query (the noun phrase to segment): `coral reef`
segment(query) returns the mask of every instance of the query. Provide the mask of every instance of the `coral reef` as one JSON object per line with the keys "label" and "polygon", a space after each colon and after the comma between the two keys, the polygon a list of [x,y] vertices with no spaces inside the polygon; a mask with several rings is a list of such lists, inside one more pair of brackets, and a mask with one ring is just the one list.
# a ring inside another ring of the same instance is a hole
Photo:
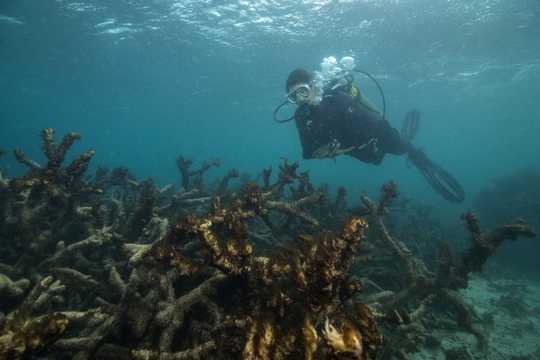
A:
{"label": "coral reef", "polygon": [[[41,165],[17,148],[15,158],[29,169],[20,177],[0,176],[0,359],[52,358],[59,359],[403,359],[424,348],[442,348],[446,345],[431,334],[434,329],[462,330],[474,335],[484,353],[490,327],[478,328],[473,311],[459,291],[468,287],[471,274],[478,272],[504,241],[536,235],[523,220],[497,227],[492,232],[483,232],[472,212],[462,216],[472,237],[472,245],[457,257],[448,244],[440,248],[438,261],[427,262],[423,253],[435,233],[426,213],[418,211],[401,240],[386,223],[396,204],[409,210],[405,200],[398,204],[398,187],[393,181],[384,185],[377,202],[363,194],[360,207],[347,208],[347,189],[340,187],[333,197],[327,185],[316,187],[298,162],[282,161],[275,174],[269,166],[253,182],[233,168],[212,184],[204,180],[209,170],[220,165],[219,159],[206,160],[197,169],[188,157],[179,156],[176,161],[180,176],[180,188],[134,177],[127,168],[97,168],[94,175],[87,174],[94,151],[86,151],[66,166],[63,161],[72,144],[81,138],[78,133],[69,133],[57,144],[52,129],[42,131],[42,149],[48,163]],[[514,295],[494,299],[493,305],[517,310],[522,318],[534,309]],[[474,350],[462,346],[444,350],[448,358],[460,358]]]}
{"label": "coral reef", "polygon": [[[523,168],[496,178],[474,197],[474,206],[483,223],[489,226],[496,226],[502,224],[508,219],[514,219],[519,218],[523,219],[536,228],[540,227],[540,171],[536,168]],[[492,264],[496,264],[500,268],[506,268],[505,275],[518,277],[524,274],[532,278],[539,278],[537,254],[540,250],[540,245],[536,242],[518,244],[507,249],[501,254],[496,256]],[[521,261],[515,262],[516,257]]]}

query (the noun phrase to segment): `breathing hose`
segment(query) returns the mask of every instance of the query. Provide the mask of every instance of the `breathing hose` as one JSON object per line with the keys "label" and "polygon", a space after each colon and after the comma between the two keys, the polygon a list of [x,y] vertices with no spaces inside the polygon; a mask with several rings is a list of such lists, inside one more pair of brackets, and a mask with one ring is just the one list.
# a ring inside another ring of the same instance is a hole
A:
{"label": "breathing hose", "polygon": [[286,100],[276,107],[273,113],[273,120],[278,123],[285,123],[293,120],[294,118],[294,113],[291,117],[283,119],[279,119],[277,116],[277,114],[281,108],[288,104],[289,102],[290,101]]}
{"label": "breathing hose", "polygon": [[365,71],[357,69],[354,69],[353,71],[364,75],[374,82],[378,89],[380,93],[382,101],[382,118],[385,119],[386,111],[386,102],[384,92],[381,86],[377,80],[369,73]]}

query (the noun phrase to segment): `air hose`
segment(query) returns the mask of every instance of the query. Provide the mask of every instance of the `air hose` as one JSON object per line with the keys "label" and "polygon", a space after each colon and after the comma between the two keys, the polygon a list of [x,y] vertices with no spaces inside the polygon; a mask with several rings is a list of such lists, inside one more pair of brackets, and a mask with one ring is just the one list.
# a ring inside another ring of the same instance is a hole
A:
{"label": "air hose", "polygon": [[364,75],[374,82],[378,89],[380,93],[382,101],[382,118],[385,119],[386,111],[386,102],[384,92],[381,86],[377,80],[369,73],[365,71],[357,69],[354,69],[353,71]]}
{"label": "air hose", "polygon": [[277,116],[278,113],[280,109],[289,103],[289,101],[287,100],[285,101],[276,107],[273,113],[273,120],[278,123],[285,123],[293,120],[294,119],[294,115],[291,116],[291,117],[283,119],[279,119]]}

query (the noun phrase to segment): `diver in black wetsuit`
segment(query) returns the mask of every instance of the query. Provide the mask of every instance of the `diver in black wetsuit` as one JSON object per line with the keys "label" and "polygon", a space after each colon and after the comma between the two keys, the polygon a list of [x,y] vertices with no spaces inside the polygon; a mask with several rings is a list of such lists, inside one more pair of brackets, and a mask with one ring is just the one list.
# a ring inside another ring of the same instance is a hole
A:
{"label": "diver in black wetsuit", "polygon": [[[425,153],[412,145],[410,141],[415,134],[400,133],[389,124],[382,114],[369,103],[354,85],[351,78],[348,82],[341,80],[329,83],[320,95],[319,101],[315,101],[316,92],[313,75],[304,69],[296,69],[289,75],[286,85],[288,101],[298,106],[294,116],[284,121],[295,119],[303,151],[303,159],[324,158],[333,158],[339,155],[345,154],[367,163],[380,164],[387,153],[397,155],[407,155],[411,161],[421,172],[431,186],[446,199],[453,202],[460,202],[464,200],[464,192],[460,184],[447,172],[428,158]],[[408,127],[417,130],[419,114],[416,110],[407,115]],[[276,109],[275,116],[281,106]]]}
{"label": "diver in black wetsuit", "polygon": [[292,72],[287,81],[287,91],[291,100],[298,105],[294,118],[299,133],[302,146],[304,159],[331,157],[341,154],[347,154],[362,161],[380,165],[386,153],[402,155],[414,150],[411,144],[400,136],[399,132],[388,123],[375,108],[362,99],[362,95],[352,83],[334,85],[325,91],[319,104],[313,104],[310,99],[314,92],[304,86],[312,81],[311,74],[304,70],[299,69]]}

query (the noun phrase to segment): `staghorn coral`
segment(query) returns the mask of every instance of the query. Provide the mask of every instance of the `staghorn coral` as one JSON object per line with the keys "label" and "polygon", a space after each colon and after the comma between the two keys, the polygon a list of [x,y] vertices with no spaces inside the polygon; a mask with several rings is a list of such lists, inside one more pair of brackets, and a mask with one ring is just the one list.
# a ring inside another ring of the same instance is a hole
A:
{"label": "staghorn coral", "polygon": [[[334,201],[327,184],[316,188],[298,162],[283,160],[272,183],[272,167],[263,170],[259,184],[243,179],[243,188],[229,190],[228,182],[239,174],[233,169],[213,185],[204,183],[204,175],[219,163],[209,160],[193,171],[191,160],[177,159],[184,187],[178,191],[149,181],[136,181],[127,168],[97,169],[94,177],[83,177],[90,153],[65,168],[62,164],[70,145],[80,137],[72,132],[59,144],[55,144],[52,130],[42,132],[43,148],[49,162],[40,165],[18,150],[15,156],[30,168],[23,178],[0,178],[0,209],[4,215],[0,221],[0,312],[2,349],[21,357],[43,356],[61,359],[192,359],[203,358],[226,359],[380,359],[403,358],[423,347],[434,327],[454,322],[461,328],[476,335],[482,346],[487,338],[486,330],[478,327],[473,314],[457,290],[467,285],[468,273],[479,270],[504,239],[533,233],[525,224],[517,222],[485,234],[469,215],[468,222],[473,234],[473,246],[460,257],[454,257],[449,247],[441,249],[437,268],[430,268],[394,229],[386,216],[395,209],[398,193],[396,183],[384,185],[378,202],[362,196],[363,208],[347,209],[346,189],[340,188]],[[410,236],[426,225],[423,214],[418,214],[419,223]],[[76,176],[67,180],[68,172]]]}
{"label": "staghorn coral", "polygon": [[66,134],[60,144],[56,144],[55,139],[55,134],[53,129],[47,128],[42,131],[41,135],[43,142],[42,149],[48,160],[47,164],[43,166],[31,159],[20,149],[16,149],[14,153],[17,160],[28,167],[30,171],[26,176],[12,181],[12,187],[15,189],[34,188],[40,185],[44,187],[51,195],[61,196],[67,193],[71,194],[88,192],[91,193],[100,191],[100,190],[87,185],[82,178],[88,167],[90,161],[95,154],[95,150],[89,150],[80,155],[76,158],[66,167],[62,167],[65,156],[75,141],[82,137],[77,133],[73,132]]}
{"label": "staghorn coral", "polygon": [[9,277],[1,273],[0,274],[0,296],[4,299],[10,299],[14,298],[16,299],[23,295],[30,283],[28,279],[21,279],[16,281],[12,281]]}
{"label": "staghorn coral", "polygon": [[[392,259],[399,259],[400,268],[404,273],[397,292],[383,290],[378,294],[365,300],[382,311],[383,327],[388,337],[381,355],[382,359],[394,357],[407,358],[406,352],[414,352],[423,343],[427,333],[422,321],[427,309],[438,306],[452,310],[458,326],[476,336],[480,350],[485,351],[487,342],[483,329],[476,328],[472,322],[472,310],[465,304],[456,290],[464,288],[468,285],[468,276],[471,272],[480,271],[483,265],[505,239],[516,239],[520,237],[534,237],[534,232],[524,221],[502,226],[487,234],[482,233],[475,217],[470,213],[463,215],[467,226],[473,237],[473,244],[456,260],[452,255],[449,246],[443,246],[440,253],[439,266],[436,272],[430,271],[425,263],[411,252],[404,243],[392,236],[384,223],[384,216],[390,204],[397,196],[397,188],[394,183],[384,185],[377,205],[364,195],[362,200],[366,208],[355,211],[371,215],[387,248],[391,251]],[[388,267],[383,276],[396,276]]]}
{"label": "staghorn coral", "polygon": [[182,157],[184,156],[179,156],[176,161],[177,167],[180,173],[181,177],[181,184],[182,188],[186,191],[190,189],[190,168],[192,164],[192,160]]}
{"label": "staghorn coral", "polygon": [[133,208],[133,212],[129,217],[129,221],[126,222],[126,227],[123,231],[127,233],[128,238],[138,238],[142,233],[143,229],[153,216],[155,207],[157,200],[157,193],[153,181],[147,180],[140,184],[140,188],[136,205]]}
{"label": "staghorn coral", "polygon": [[268,191],[270,188],[270,180],[272,173],[272,167],[270,166],[269,168],[263,169],[261,175],[263,179],[263,191]]}
{"label": "staghorn coral", "polygon": [[514,241],[522,237],[532,238],[536,236],[535,232],[524,220],[518,219],[513,223],[500,226],[489,233],[483,233],[480,229],[478,220],[472,212],[467,212],[462,217],[466,224],[466,226],[472,236],[473,244],[466,252],[462,258],[458,271],[461,277],[464,278],[471,272],[479,272],[489,257],[493,255],[500,245],[506,240],[510,240]]}
{"label": "staghorn coral", "polygon": [[[540,227],[540,171],[536,165],[528,168],[508,170],[508,173],[495,178],[488,184],[474,197],[473,202],[475,212],[482,220],[484,226],[491,228],[504,223],[509,219],[524,219],[532,226],[536,228]],[[524,242],[511,247],[507,247],[503,253],[498,254],[495,258],[496,265],[515,275],[529,274],[536,277],[537,273],[537,254],[539,250],[538,242]],[[517,257],[520,261],[516,262]]]}
{"label": "staghorn coral", "polygon": [[193,185],[198,189],[202,190],[203,186],[203,177],[205,173],[213,167],[219,167],[221,163],[219,159],[209,159],[211,160],[207,160],[202,163],[200,168],[196,170],[191,171],[189,175],[189,176],[193,178]]}
{"label": "staghorn coral", "polygon": [[94,205],[95,196],[100,194],[101,190],[83,178],[94,152],[90,150],[77,157],[67,166],[63,165],[66,154],[76,140],[80,139],[80,135],[73,132],[67,134],[59,144],[55,142],[53,129],[43,129],[42,134],[42,149],[48,160],[45,165],[41,165],[30,159],[19,149],[15,150],[15,157],[30,168],[25,176],[9,179],[9,187],[2,196],[0,210],[4,220],[0,229],[0,238],[7,239],[16,244],[15,249],[8,251],[3,261],[9,264],[17,263],[17,271],[23,275],[33,275],[35,264],[43,261],[55,247],[62,246],[64,241],[75,242],[86,235],[87,227],[99,223],[99,208]]}
{"label": "staghorn coral", "polygon": [[0,358],[11,359],[21,359],[31,354],[39,353],[54,343],[66,330],[69,322],[66,316],[58,312],[54,312],[43,315],[35,315],[49,306],[51,302],[55,301],[57,295],[65,290],[65,287],[51,276],[39,280],[35,286],[23,302],[19,305],[17,309],[9,313],[0,323]]}
{"label": "staghorn coral", "polygon": [[181,177],[181,183],[183,191],[188,191],[195,188],[202,191],[202,180],[205,173],[213,167],[217,167],[220,166],[220,162],[218,159],[214,159],[208,160],[202,163],[200,168],[192,171],[191,166],[193,165],[193,161],[182,156],[179,156],[176,161],[178,170],[179,170]]}
{"label": "staghorn coral", "polygon": [[[448,228],[444,228],[442,222],[435,216],[433,207],[424,203],[418,203],[412,199],[406,198],[399,198],[392,207],[392,211],[388,216],[386,221],[391,231],[401,239],[415,255],[421,258],[429,267],[434,268],[437,266],[437,261],[439,250],[445,239],[453,235],[448,234]],[[456,243],[455,247],[458,247]]]}
{"label": "staghorn coral", "polygon": [[[306,235],[299,237],[297,245],[276,256],[257,256],[249,240],[245,221],[264,209],[264,200],[252,192],[248,192],[242,204],[229,209],[224,209],[215,204],[211,213],[201,219],[191,218],[176,225],[174,231],[176,242],[200,240],[208,252],[210,264],[226,274],[239,280],[242,297],[250,299],[250,303],[239,308],[228,323],[238,331],[238,324],[242,325],[240,329],[245,332],[243,345],[235,349],[238,341],[226,341],[228,334],[237,332],[230,329],[219,335],[223,338],[217,342],[230,349],[226,352],[237,353],[241,351],[243,359],[270,358],[270,354],[279,354],[283,357],[304,354],[310,357],[320,351],[318,358],[324,353],[341,353],[343,349],[333,348],[334,343],[329,342],[329,349],[321,342],[315,326],[323,326],[325,317],[346,318],[337,304],[351,299],[349,274],[355,254],[367,228],[367,223],[361,219],[350,219],[339,236],[326,232],[317,237]],[[351,316],[347,339],[351,340],[350,333],[359,333],[361,327],[368,335],[356,339],[363,344],[359,347],[366,350],[356,352],[357,359],[374,359],[380,339],[370,317],[369,309],[365,308],[362,317]]]}
{"label": "staghorn coral", "polygon": [[439,261],[440,265],[438,275],[438,283],[452,289],[458,289],[467,287],[468,283],[468,277],[470,273],[480,272],[488,259],[494,255],[499,246],[506,240],[510,240],[514,241],[520,238],[534,238],[537,234],[529,225],[522,220],[518,219],[513,223],[500,226],[487,233],[482,232],[477,217],[471,212],[467,212],[461,216],[465,223],[467,230],[471,233],[472,244],[463,254],[459,259],[455,259],[447,246],[442,247]]}
{"label": "staghorn coral", "polygon": [[94,230],[91,235],[84,239],[66,246],[63,243],[56,247],[56,252],[36,265],[38,269],[46,269],[52,266],[56,266],[69,259],[75,253],[88,249],[98,248],[113,242],[117,235],[112,227],[107,227]]}
{"label": "staghorn coral", "polygon": [[[124,247],[131,255],[131,265],[145,267],[145,277],[159,277],[163,290],[153,296],[141,294],[134,297],[123,295],[124,318],[130,313],[130,308],[151,310],[144,325],[133,326],[132,330],[138,339],[157,336],[159,340],[159,351],[152,351],[143,345],[137,350],[127,351],[131,354],[146,354],[151,357],[161,356],[174,358],[190,354],[202,345],[196,343],[182,348],[172,347],[173,334],[184,333],[186,326],[191,329],[196,324],[190,309],[205,306],[212,322],[234,325],[239,334],[233,341],[224,341],[232,329],[226,325],[220,326],[218,333],[208,332],[199,341],[222,343],[226,342],[228,351],[237,354],[269,354],[268,349],[257,349],[260,323],[265,329],[262,334],[266,337],[275,332],[277,337],[289,339],[297,332],[305,335],[301,338],[310,339],[310,345],[305,347],[299,339],[290,344],[284,343],[282,353],[294,353],[293,346],[300,346],[300,352],[314,355],[317,350],[322,351],[322,335],[318,335],[308,316],[304,316],[304,326],[290,331],[285,329],[286,316],[290,295],[270,289],[276,285],[293,288],[299,285],[286,286],[286,282],[300,282],[312,303],[307,309],[320,309],[319,296],[326,294],[329,309],[325,313],[337,313],[333,302],[349,299],[351,288],[348,277],[344,275],[351,266],[352,261],[339,262],[330,255],[327,246],[340,253],[350,249],[342,238],[339,242],[329,232],[320,240],[325,245],[319,247],[321,252],[311,253],[309,258],[313,265],[294,269],[286,264],[282,254],[278,257],[255,256],[252,246],[249,242],[246,221],[266,211],[266,200],[257,188],[249,187],[243,194],[243,200],[234,200],[235,205],[230,208],[222,208],[219,201],[213,201],[210,213],[201,218],[189,217],[172,228],[168,235],[156,238],[151,244],[133,244]],[[256,316],[246,316],[247,309],[233,316],[228,315],[229,321],[220,321],[222,312],[221,307],[230,307],[228,299],[219,296],[217,280],[235,283],[236,297],[260,296],[258,308],[269,316],[273,313],[272,309],[279,309],[282,315],[275,323],[257,320]],[[228,275],[212,276],[183,295],[177,293],[173,284],[186,274],[204,273],[204,263],[208,263]],[[343,237],[351,242],[350,246],[354,248],[361,236],[355,232],[366,227],[366,223],[355,219],[344,231]],[[352,316],[359,329],[368,324],[373,336],[365,336],[370,342],[370,353],[374,353],[378,339],[373,321],[360,321]],[[114,271],[111,276],[119,293],[140,293],[127,291],[134,286],[124,285],[118,272]],[[306,294],[296,293],[294,299],[301,302],[290,306],[292,311],[303,317]],[[313,272],[319,277],[310,286],[299,279],[314,277],[309,271],[323,267],[325,263],[341,271],[334,270]],[[204,246],[197,254],[202,257],[202,261],[188,258],[185,253],[197,241]],[[299,237],[299,244],[305,248],[297,250],[298,256],[311,248],[311,236]],[[162,299],[157,309],[148,306],[157,300],[155,296]],[[366,307],[362,313],[366,319],[369,312]],[[277,279],[272,279],[272,273],[278,270]],[[141,284],[146,282],[137,271]],[[161,269],[162,275],[151,269]],[[246,294],[246,290],[253,291],[253,295]],[[322,319],[317,325],[322,329]],[[315,261],[326,254],[320,262]],[[243,324],[241,330],[235,325]],[[245,282],[252,285],[246,287]]]}
{"label": "staghorn coral", "polygon": [[238,178],[240,175],[237,169],[231,169],[221,180],[218,187],[216,192],[219,197],[220,194],[224,194],[227,190],[230,180],[234,178]]}

